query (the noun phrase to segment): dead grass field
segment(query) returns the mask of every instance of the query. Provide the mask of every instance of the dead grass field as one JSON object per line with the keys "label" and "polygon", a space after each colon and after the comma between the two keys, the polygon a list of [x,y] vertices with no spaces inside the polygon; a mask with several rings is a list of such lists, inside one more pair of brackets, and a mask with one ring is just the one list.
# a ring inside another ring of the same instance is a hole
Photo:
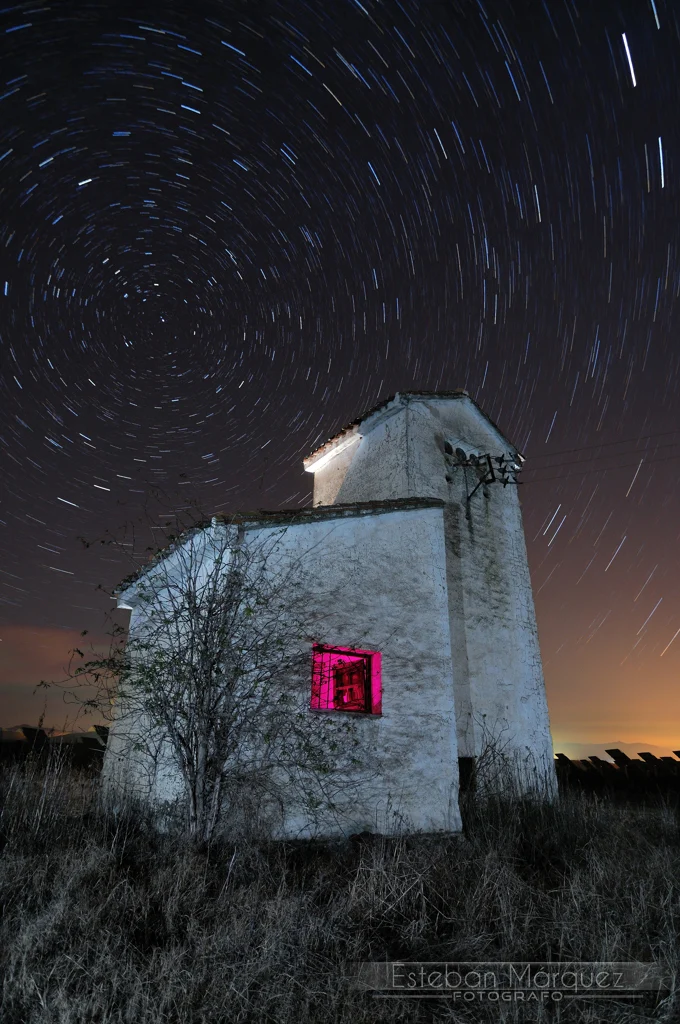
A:
{"label": "dead grass field", "polygon": [[544,1006],[378,1000],[351,990],[341,971],[345,963],[366,960],[551,961],[654,961],[673,973],[680,963],[680,842],[676,818],[671,810],[623,807],[567,795],[554,808],[492,801],[466,810],[466,836],[433,840],[401,838],[323,847],[238,843],[193,852],[172,836],[158,836],[144,814],[133,806],[115,818],[101,806],[97,779],[53,761],[48,767],[0,768],[0,910],[1,1024],[303,1024],[377,1024],[384,1021],[574,1021],[578,1022],[679,1021],[680,1009],[675,994],[656,1002],[566,1002]]}

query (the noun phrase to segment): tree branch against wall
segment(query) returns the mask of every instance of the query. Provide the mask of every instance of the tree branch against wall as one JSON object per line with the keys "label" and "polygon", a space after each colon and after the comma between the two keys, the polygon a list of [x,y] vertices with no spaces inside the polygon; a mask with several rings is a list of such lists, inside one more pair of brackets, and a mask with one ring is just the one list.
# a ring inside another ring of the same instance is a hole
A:
{"label": "tree branch against wall", "polygon": [[121,769],[152,786],[162,778],[175,781],[177,792],[172,802],[191,841],[207,844],[222,828],[246,797],[250,808],[285,804],[292,794],[313,819],[320,814],[332,813],[340,792],[346,800],[348,787],[361,788],[377,767],[362,764],[353,722],[345,716],[310,715],[311,624],[307,606],[310,584],[302,557],[285,555],[286,526],[267,538],[248,543],[239,525],[214,519],[173,540],[163,558],[152,560],[122,594],[133,608],[129,636],[121,626],[113,626],[109,655],[88,660],[80,649],[73,652],[78,665],[60,685],[72,685],[69,694],[86,708],[99,710],[112,725],[108,758],[115,752]]}

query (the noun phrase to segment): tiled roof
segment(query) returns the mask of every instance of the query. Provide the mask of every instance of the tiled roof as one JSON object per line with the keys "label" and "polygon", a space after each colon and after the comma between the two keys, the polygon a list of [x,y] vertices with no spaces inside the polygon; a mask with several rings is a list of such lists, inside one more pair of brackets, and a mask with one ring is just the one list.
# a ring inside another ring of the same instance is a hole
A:
{"label": "tiled roof", "polygon": [[503,433],[465,389],[458,389],[450,391],[417,391],[397,392],[371,408],[345,426],[337,433],[320,445],[303,460],[306,466],[327,450],[331,450],[343,436],[353,431],[370,417],[386,407],[397,398],[419,397],[433,399],[441,398],[448,399],[467,398],[478,410],[487,421],[501,436],[506,437]]}
{"label": "tiled roof", "polygon": [[277,510],[258,510],[230,515],[219,514],[186,530],[171,543],[154,554],[150,561],[120,582],[114,593],[118,597],[143,575],[169,555],[176,547],[188,540],[191,535],[201,532],[211,526],[213,519],[227,525],[255,526],[259,525],[270,526],[281,524],[296,525],[326,519],[343,518],[418,509],[443,507],[446,503],[440,498],[407,498]]}
{"label": "tiled roof", "polygon": [[447,504],[441,499],[436,498],[411,497],[405,498],[357,502],[272,511],[258,510],[252,513],[238,513],[231,517],[218,515],[214,518],[230,524],[267,524],[277,520],[288,522],[296,520],[304,522],[327,518],[334,518],[430,507],[439,507]]}
{"label": "tiled roof", "polygon": [[[407,498],[401,499],[287,509],[273,511],[259,510],[234,514],[230,516],[219,515],[212,517],[220,521],[236,525],[290,523],[296,521],[307,522],[325,518],[338,518],[347,516],[394,511],[401,509],[442,506],[444,502],[434,498]],[[340,438],[355,429],[371,416],[385,408],[397,398],[409,399],[410,397],[436,399],[467,398],[495,430],[504,437],[502,432],[464,389],[449,391],[417,391],[397,392],[366,411],[319,447],[304,460],[306,464],[325,450],[333,448]],[[154,554],[147,565],[137,570],[120,582],[115,592],[118,597],[153,566],[161,562],[178,545],[185,542],[191,534],[200,532],[211,525],[212,518],[193,526],[182,533],[171,543]]]}

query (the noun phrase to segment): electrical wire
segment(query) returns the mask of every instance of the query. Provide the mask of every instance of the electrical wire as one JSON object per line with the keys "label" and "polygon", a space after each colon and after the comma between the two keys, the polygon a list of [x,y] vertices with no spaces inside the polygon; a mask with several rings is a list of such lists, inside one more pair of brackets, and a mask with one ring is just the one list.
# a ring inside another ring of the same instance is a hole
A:
{"label": "electrical wire", "polygon": [[599,444],[589,445],[578,448],[565,449],[547,453],[532,455],[530,459],[543,458],[551,458],[558,455],[566,454],[570,454],[582,451],[587,451],[599,448],[640,441],[658,437],[662,437],[680,433],[680,427],[679,429],[663,432],[658,432],[627,439],[623,439],[619,441],[601,442]]}
{"label": "electrical wire", "polygon": [[642,449],[635,449],[628,451],[617,453],[606,454],[602,456],[598,455],[594,455],[589,458],[559,463],[553,465],[533,467],[526,466],[525,472],[541,472],[539,471],[565,466],[585,464],[599,458],[614,458],[627,456],[638,453],[650,452],[655,454],[659,450],[670,447],[673,448],[679,445],[680,441],[676,441],[661,445],[657,445],[652,448]]}
{"label": "electrical wire", "polygon": [[[571,472],[541,479],[534,479],[520,482],[524,484],[531,484],[547,482],[553,480],[562,480],[571,477],[580,477],[597,473],[601,474],[612,471],[636,467],[641,463],[627,463],[620,466],[600,467],[583,471],[583,473]],[[674,455],[670,455],[657,459],[651,459],[646,462],[646,466],[661,462],[666,462],[680,458],[680,453]],[[546,470],[558,467],[545,466]]]}

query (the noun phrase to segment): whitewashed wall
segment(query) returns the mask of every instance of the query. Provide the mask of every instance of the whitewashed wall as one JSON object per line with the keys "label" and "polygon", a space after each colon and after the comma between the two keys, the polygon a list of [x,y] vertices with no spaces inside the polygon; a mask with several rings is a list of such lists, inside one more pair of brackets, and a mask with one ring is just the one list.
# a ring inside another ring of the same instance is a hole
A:
{"label": "whitewashed wall", "polygon": [[405,394],[358,425],[360,439],[338,457],[338,466],[330,457],[314,471],[314,505],[334,493],[336,503],[429,496],[447,501],[446,524],[447,579],[456,704],[458,712],[457,737],[460,756],[479,756],[492,739],[517,767],[517,780],[525,791],[534,788],[534,775],[553,795],[556,791],[552,744],[535,615],[517,486],[496,483],[480,487],[468,503],[467,497],[479,480],[474,470],[458,467],[444,452],[445,441],[479,453],[508,456],[517,452],[468,398],[425,397]]}
{"label": "whitewashed wall", "polygon": [[[358,792],[349,776],[341,786],[336,811],[312,822],[305,808],[288,799],[284,819],[272,823],[276,836],[289,837],[346,835],[366,829],[389,834],[399,827],[430,832],[458,831],[461,826],[458,804],[458,758],[450,636],[443,506],[435,502],[429,507],[368,511],[308,513],[292,524],[246,524],[245,543],[258,547],[264,539],[276,537],[281,560],[300,559],[305,575],[304,603],[310,629],[318,642],[382,652],[382,716],[308,710],[323,729],[330,716],[349,721],[359,743],[356,754],[369,771]],[[114,726],[106,759],[109,780],[125,769],[134,784],[145,785],[144,772],[134,763],[123,764]],[[155,796],[170,799],[177,791],[168,771],[155,784]],[[308,704],[311,685],[311,645],[306,670],[298,682]],[[134,588],[121,596],[120,606],[134,607]]]}
{"label": "whitewashed wall", "polygon": [[[109,732],[102,772],[103,787],[119,798],[125,789],[138,798],[169,800],[180,793],[181,783],[178,774],[169,765],[169,759],[164,739],[145,716],[138,715],[134,698],[126,703],[118,700],[113,709],[114,717]],[[198,583],[208,574],[210,563],[210,531],[197,531],[186,537],[181,545],[182,554],[179,559],[172,552],[158,564],[150,567],[139,582],[131,585],[118,597],[118,608],[131,611],[127,637],[143,640],[144,636],[152,636],[161,643],[165,635],[163,629],[159,628],[142,596],[144,589],[148,588],[161,597],[166,586],[182,585],[181,565],[188,562],[206,566],[195,578]]]}

